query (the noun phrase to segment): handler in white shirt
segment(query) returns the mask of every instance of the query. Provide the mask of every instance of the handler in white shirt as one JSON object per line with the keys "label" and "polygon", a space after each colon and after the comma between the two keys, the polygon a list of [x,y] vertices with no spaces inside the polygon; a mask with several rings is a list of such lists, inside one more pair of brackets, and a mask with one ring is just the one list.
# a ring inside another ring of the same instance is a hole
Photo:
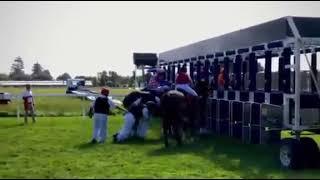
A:
{"label": "handler in white shirt", "polygon": [[27,119],[29,113],[32,117],[33,123],[35,123],[35,116],[34,99],[32,93],[30,84],[27,84],[26,87],[26,91],[22,93],[22,98],[24,102],[24,111],[25,109],[24,120],[25,124],[29,123],[27,121]]}

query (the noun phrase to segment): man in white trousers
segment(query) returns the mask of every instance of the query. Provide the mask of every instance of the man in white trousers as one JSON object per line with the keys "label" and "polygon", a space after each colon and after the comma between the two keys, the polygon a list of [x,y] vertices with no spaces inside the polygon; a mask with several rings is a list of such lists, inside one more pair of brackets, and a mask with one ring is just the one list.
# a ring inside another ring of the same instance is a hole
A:
{"label": "man in white trousers", "polygon": [[[140,138],[144,139],[146,135],[148,130],[152,112],[155,105],[155,103],[151,102],[146,103],[146,105],[144,105],[140,104],[141,100],[140,98],[133,103],[132,107],[124,116],[124,124],[123,126],[118,133],[114,135],[114,142],[122,142],[133,136],[136,136]],[[136,115],[142,112],[142,116]]]}
{"label": "man in white trousers", "polygon": [[93,113],[94,111],[93,117],[94,123],[93,128],[93,137],[91,143],[104,143],[107,137],[107,129],[108,123],[107,125],[108,115],[110,110],[115,108],[116,107],[114,103],[108,98],[109,92],[110,91],[106,88],[102,88],[101,91],[101,95],[97,97],[93,104]]}

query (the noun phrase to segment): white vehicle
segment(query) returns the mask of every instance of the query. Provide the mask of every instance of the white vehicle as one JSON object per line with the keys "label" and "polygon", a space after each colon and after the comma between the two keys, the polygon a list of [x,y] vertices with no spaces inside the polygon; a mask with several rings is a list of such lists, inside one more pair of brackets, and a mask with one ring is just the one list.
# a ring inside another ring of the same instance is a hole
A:
{"label": "white vehicle", "polygon": [[0,104],[9,104],[7,103],[11,102],[11,98],[12,98],[10,93],[2,92],[0,94]]}
{"label": "white vehicle", "polygon": [[69,94],[87,95],[86,98],[87,99],[93,101],[95,100],[95,95],[99,93],[90,90],[85,87],[85,80],[83,79],[68,79],[67,82],[67,88],[66,93]]}

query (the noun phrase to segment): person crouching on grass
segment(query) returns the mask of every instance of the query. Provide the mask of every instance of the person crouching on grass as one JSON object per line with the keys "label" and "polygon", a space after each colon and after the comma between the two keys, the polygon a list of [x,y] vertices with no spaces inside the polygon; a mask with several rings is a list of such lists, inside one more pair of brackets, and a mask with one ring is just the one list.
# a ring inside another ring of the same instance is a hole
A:
{"label": "person crouching on grass", "polygon": [[116,107],[114,103],[108,98],[109,92],[110,91],[106,88],[102,88],[101,91],[101,95],[99,95],[93,103],[93,117],[94,123],[93,127],[94,129],[93,134],[93,138],[90,143],[95,143],[99,142],[100,143],[104,143],[106,138],[107,138],[107,125],[108,115],[110,110],[115,108]]}
{"label": "person crouching on grass", "polygon": [[27,120],[29,113],[32,117],[33,123],[35,123],[35,119],[34,110],[35,112],[34,103],[34,99],[32,93],[30,84],[26,84],[26,92],[25,90],[22,94],[22,98],[24,103],[24,108],[25,112],[24,117],[24,123],[26,124],[28,123]]}

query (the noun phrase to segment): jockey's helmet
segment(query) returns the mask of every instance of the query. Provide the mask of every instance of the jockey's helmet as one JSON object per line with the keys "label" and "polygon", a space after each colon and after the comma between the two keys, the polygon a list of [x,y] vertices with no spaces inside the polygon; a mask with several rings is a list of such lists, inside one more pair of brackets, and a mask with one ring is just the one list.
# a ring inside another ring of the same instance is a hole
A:
{"label": "jockey's helmet", "polygon": [[107,96],[109,95],[109,89],[107,88],[102,88],[101,90],[101,94]]}

